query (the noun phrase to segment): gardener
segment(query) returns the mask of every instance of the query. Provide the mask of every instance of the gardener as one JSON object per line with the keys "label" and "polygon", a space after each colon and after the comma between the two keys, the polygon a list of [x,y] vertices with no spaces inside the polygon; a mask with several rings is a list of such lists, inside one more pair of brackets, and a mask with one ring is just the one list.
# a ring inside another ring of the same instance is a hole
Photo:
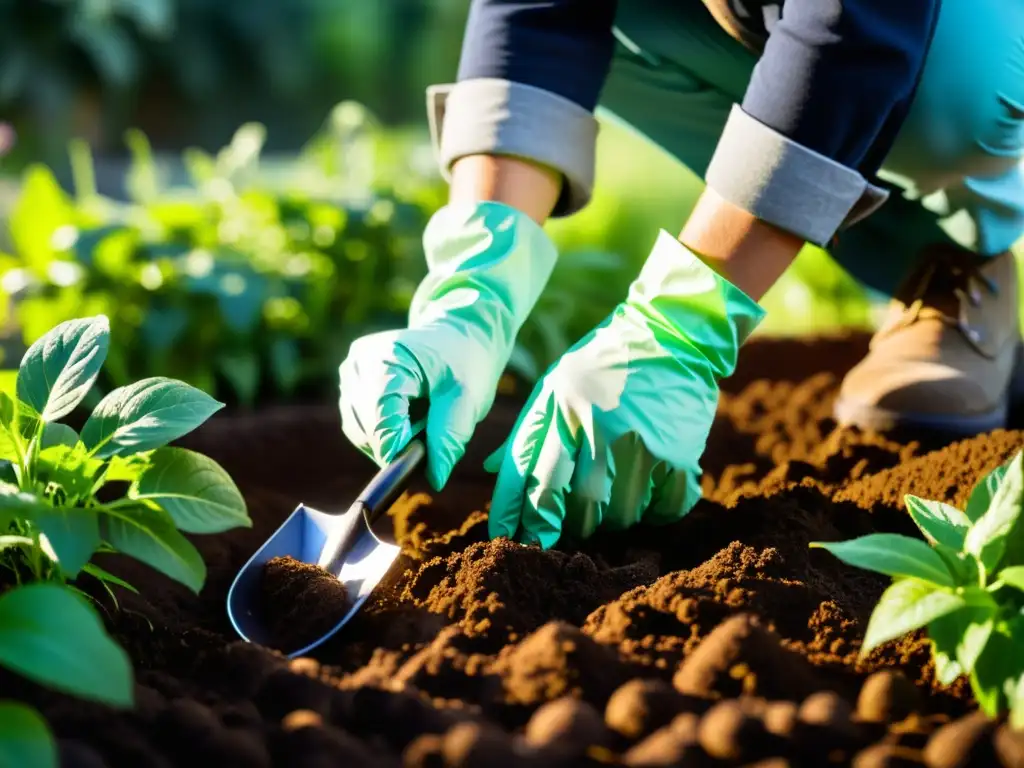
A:
{"label": "gardener", "polygon": [[[597,104],[704,177],[707,186],[677,239],[662,230],[638,278],[608,319],[569,350],[538,383],[509,440],[489,465],[500,470],[490,512],[490,533],[551,547],[564,531],[586,537],[599,525],[621,529],[639,521],[668,522],[684,516],[699,497],[699,462],[716,408],[719,380],[733,372],[739,347],[763,318],[758,302],[807,242],[824,246],[857,279],[894,297],[890,314],[867,356],[844,380],[835,410],[839,422],[880,429],[903,425],[962,436],[1003,426],[1020,352],[1017,278],[1009,249],[1024,230],[1024,4],[998,0],[789,0],[783,4],[746,0],[474,0],[471,9],[457,84],[429,89],[433,131],[443,169],[450,175],[450,204],[434,216],[423,237],[430,272],[414,296],[407,328],[360,338],[341,367],[341,409],[345,435],[380,464],[392,458],[422,426],[409,420],[409,400],[427,399],[428,480],[442,488],[477,424],[487,413],[519,330],[552,272],[557,252],[540,226],[551,216],[568,216],[585,206],[593,191]],[[925,194],[940,204],[935,214],[919,201]]]}

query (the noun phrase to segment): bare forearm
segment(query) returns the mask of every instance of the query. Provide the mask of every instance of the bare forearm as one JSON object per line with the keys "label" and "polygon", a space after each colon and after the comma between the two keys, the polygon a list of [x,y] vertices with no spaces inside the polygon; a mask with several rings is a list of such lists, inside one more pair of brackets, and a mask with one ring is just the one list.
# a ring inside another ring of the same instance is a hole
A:
{"label": "bare forearm", "polygon": [[728,202],[708,188],[703,193],[679,236],[678,240],[712,268],[753,299],[759,301],[791,264],[805,243],[802,239],[757,219],[746,211]]}
{"label": "bare forearm", "polygon": [[460,159],[453,165],[450,189],[450,202],[467,202],[496,201],[510,206],[529,216],[541,225],[545,223],[554,208],[561,191],[562,177],[557,171],[528,161],[510,157],[491,155],[472,155]]}

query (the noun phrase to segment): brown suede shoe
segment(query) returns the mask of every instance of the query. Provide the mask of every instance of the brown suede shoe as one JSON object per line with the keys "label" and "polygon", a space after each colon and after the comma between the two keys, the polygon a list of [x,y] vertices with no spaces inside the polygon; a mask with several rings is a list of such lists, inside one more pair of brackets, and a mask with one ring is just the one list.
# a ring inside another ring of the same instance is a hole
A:
{"label": "brown suede shoe", "polygon": [[838,423],[881,431],[906,428],[962,438],[1006,426],[1010,404],[1024,381],[1024,361],[1019,324],[1019,296],[1017,267],[1009,252],[986,260],[959,248],[943,245],[928,249],[920,266],[892,301],[886,321],[872,340],[868,356],[846,375],[834,409]]}

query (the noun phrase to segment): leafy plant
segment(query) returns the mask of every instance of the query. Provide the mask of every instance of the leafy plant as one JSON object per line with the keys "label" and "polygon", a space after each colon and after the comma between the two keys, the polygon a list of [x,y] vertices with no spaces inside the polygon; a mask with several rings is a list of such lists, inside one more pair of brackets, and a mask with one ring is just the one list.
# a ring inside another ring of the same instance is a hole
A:
{"label": "leafy plant", "polygon": [[[188,384],[166,378],[150,378],[111,391],[97,404],[79,433],[60,421],[77,408],[95,383],[110,348],[109,320],[103,315],[63,322],[34,343],[24,355],[17,373],[14,396],[0,391],[0,562],[17,586],[0,595],[0,664],[57,689],[121,706],[132,703],[132,668],[122,649],[107,635],[81,589],[69,582],[89,575],[110,591],[113,584],[133,590],[132,586],[90,561],[96,553],[120,553],[134,557],[198,593],[206,579],[204,560],[182,533],[214,533],[251,525],[242,496],[223,468],[204,455],[166,444],[197,428],[223,405]],[[0,701],[0,757],[10,757],[16,765],[55,765],[52,742],[39,715],[22,705]]]}
{"label": "leafy plant", "polygon": [[260,166],[263,127],[253,124],[241,127],[229,146],[213,157],[195,149],[185,154],[193,185],[188,189],[163,188],[143,135],[129,136],[136,158],[128,177],[133,200],[123,204],[97,196],[91,182],[91,162],[87,150],[76,144],[77,196],[68,196],[44,166],[30,168],[9,226],[15,253],[0,259],[8,267],[1,287],[13,297],[13,314],[27,345],[58,322],[85,315],[105,313],[116,321],[108,361],[96,392],[100,393],[158,372],[186,381],[220,399],[246,405],[303,392],[324,396],[336,386],[336,370],[352,338],[402,321],[415,285],[424,270],[421,237],[427,220],[440,201],[439,188],[426,183],[408,185],[413,174],[395,174],[403,179],[401,192],[377,183],[374,168],[359,170],[333,156],[351,146],[384,168],[395,161],[393,147],[380,143],[359,108],[341,104],[322,137],[317,137],[283,180]]}
{"label": "leafy plant", "polygon": [[[241,127],[229,145],[213,156],[194,149],[185,154],[193,185],[186,190],[163,187],[144,136],[135,132],[128,137],[136,158],[128,177],[133,201],[123,205],[95,194],[90,156],[84,145],[71,145],[77,180],[74,198],[63,191],[48,168],[30,168],[9,226],[14,253],[0,258],[6,273],[0,287],[13,297],[13,315],[27,346],[56,324],[82,315],[106,314],[114,319],[111,348],[95,394],[159,372],[181,379],[222,400],[247,405],[300,395],[333,396],[337,369],[352,340],[363,334],[404,323],[412,293],[425,272],[421,235],[431,214],[444,203],[445,190],[434,174],[433,160],[418,163],[415,144],[391,138],[360,105],[343,102],[333,111],[325,127],[284,172],[261,165],[264,129],[255,123]],[[511,369],[530,382],[618,304],[634,274],[627,260],[613,253],[571,244],[564,249],[549,284],[520,333]]]}
{"label": "leafy plant", "polygon": [[862,656],[890,640],[926,627],[938,680],[945,685],[966,674],[980,708],[992,718],[1009,709],[1012,727],[1024,727],[1024,451],[986,476],[973,490],[964,510],[908,495],[904,498],[909,514],[929,542],[902,535],[879,533],[837,543],[814,542],[810,546],[826,549],[845,563],[894,577],[891,586],[884,592],[869,621],[861,651]]}

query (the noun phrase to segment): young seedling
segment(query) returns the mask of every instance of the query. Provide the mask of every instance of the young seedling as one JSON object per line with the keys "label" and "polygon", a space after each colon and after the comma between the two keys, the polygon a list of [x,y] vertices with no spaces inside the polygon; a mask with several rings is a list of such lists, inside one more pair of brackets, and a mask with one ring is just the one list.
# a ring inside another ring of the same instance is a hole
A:
{"label": "young seedling", "polygon": [[[0,391],[0,562],[16,586],[5,591],[0,584],[0,664],[36,681],[66,692],[123,707],[132,703],[132,671],[127,655],[105,631],[94,609],[72,582],[84,573],[108,585],[132,587],[90,561],[96,553],[115,552],[134,557],[198,593],[207,575],[201,555],[181,532],[199,534],[251,526],[243,498],[225,470],[206,456],[166,444],[197,428],[223,405],[183,382],[156,377],[113,390],[98,403],[79,433],[59,421],[79,406],[97,378],[109,349],[109,322],[104,315],[59,324],[29,348],[18,369],[14,397]],[[50,733],[38,713],[20,703],[0,701],[0,763],[16,765],[56,765],[56,753]]]}
{"label": "young seedling", "polygon": [[881,645],[916,629],[926,628],[938,680],[945,685],[966,674],[978,705],[991,718],[1009,710],[1012,727],[1024,727],[1024,451],[982,479],[972,491],[964,511],[943,503],[905,496],[908,512],[929,543],[907,536],[879,533],[837,543],[814,542],[809,546],[825,549],[848,564],[893,577],[892,585],[883,593],[870,618],[861,650],[862,657]]}

